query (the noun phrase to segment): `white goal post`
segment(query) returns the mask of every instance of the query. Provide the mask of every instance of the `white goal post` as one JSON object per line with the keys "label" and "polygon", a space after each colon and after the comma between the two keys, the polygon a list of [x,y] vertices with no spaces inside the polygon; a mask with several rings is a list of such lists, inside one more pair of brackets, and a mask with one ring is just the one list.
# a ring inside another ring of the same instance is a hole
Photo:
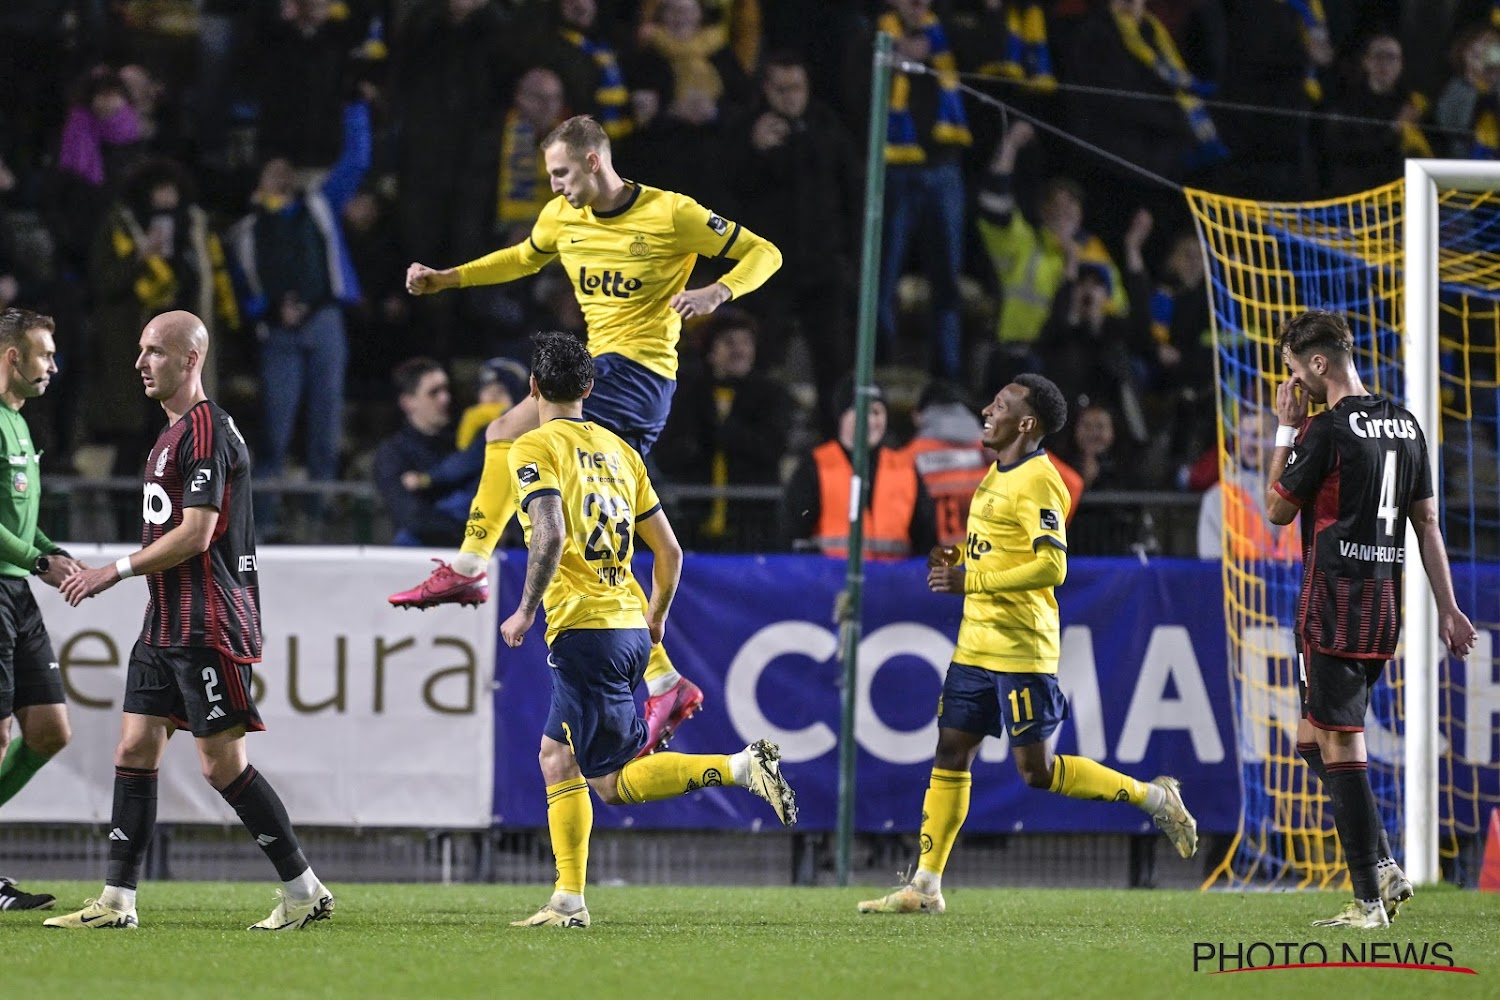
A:
{"label": "white goal post", "polygon": [[[1404,219],[1404,356],[1406,404],[1426,433],[1431,467],[1440,480],[1433,485],[1441,504],[1441,429],[1438,338],[1440,306],[1438,190],[1491,191],[1500,189],[1500,162],[1427,159],[1408,159],[1405,164]],[[1438,640],[1435,601],[1420,559],[1414,532],[1409,526],[1404,595],[1404,699],[1405,737],[1403,742],[1404,868],[1413,884],[1435,884],[1439,879],[1439,758],[1442,744],[1439,726],[1439,665],[1444,654]]]}

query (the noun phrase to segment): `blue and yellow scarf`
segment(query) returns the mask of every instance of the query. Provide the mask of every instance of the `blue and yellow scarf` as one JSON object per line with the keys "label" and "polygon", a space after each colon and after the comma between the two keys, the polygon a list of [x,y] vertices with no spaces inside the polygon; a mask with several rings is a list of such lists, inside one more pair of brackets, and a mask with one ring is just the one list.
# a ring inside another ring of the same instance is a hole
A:
{"label": "blue and yellow scarf", "polygon": [[633,133],[634,124],[629,114],[629,93],[615,53],[608,45],[590,39],[582,33],[572,29],[562,29],[562,37],[592,58],[600,73],[599,85],[595,94],[597,117],[606,134],[614,141]]}
{"label": "blue and yellow scarf", "polygon": [[552,194],[544,162],[538,148],[541,137],[533,125],[512,109],[506,116],[503,128],[497,182],[496,220],[501,224],[530,223],[551,198]]}
{"label": "blue and yellow scarf", "polygon": [[[961,97],[956,62],[938,18],[929,11],[919,30],[926,36],[929,47],[928,63],[937,73],[937,82],[940,89],[936,115],[930,138],[938,144],[967,146],[973,143]],[[909,109],[910,80],[907,74],[898,72],[893,76],[888,120],[886,160],[891,164],[911,165],[924,162],[927,155],[920,144],[915,121]],[[878,29],[899,39],[907,33],[898,14],[886,13],[878,22]]]}
{"label": "blue and yellow scarf", "polygon": [[1001,60],[987,64],[979,69],[982,73],[1022,82],[1039,91],[1050,93],[1056,89],[1057,81],[1053,72],[1048,41],[1045,14],[1040,0],[1008,0],[1005,9],[1005,53]]}
{"label": "blue and yellow scarf", "polygon": [[[1298,13],[1301,24],[1304,45],[1311,34],[1321,34],[1326,38],[1328,34],[1327,22],[1321,0],[1282,0]],[[1310,101],[1314,103],[1322,103],[1323,91],[1316,74],[1316,68],[1309,62],[1304,78],[1304,89]]]}
{"label": "blue and yellow scarf", "polygon": [[1173,90],[1197,144],[1188,164],[1189,168],[1200,168],[1222,160],[1228,156],[1228,151],[1218,135],[1215,124],[1199,96],[1212,93],[1212,87],[1196,80],[1183,62],[1170,35],[1158,19],[1147,11],[1138,22],[1124,12],[1115,12],[1113,16],[1125,48]]}

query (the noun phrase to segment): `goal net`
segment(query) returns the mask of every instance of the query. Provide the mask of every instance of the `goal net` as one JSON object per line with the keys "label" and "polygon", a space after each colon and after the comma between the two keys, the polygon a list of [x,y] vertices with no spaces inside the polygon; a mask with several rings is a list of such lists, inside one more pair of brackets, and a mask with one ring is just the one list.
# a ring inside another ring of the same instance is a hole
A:
{"label": "goal net", "polygon": [[1479,627],[1480,643],[1466,664],[1446,658],[1437,647],[1435,613],[1414,545],[1409,545],[1404,648],[1374,690],[1366,726],[1370,778],[1394,851],[1418,883],[1437,879],[1439,858],[1459,880],[1472,880],[1488,815],[1500,802],[1500,689],[1492,635],[1500,625],[1500,475],[1497,364],[1500,336],[1500,165],[1410,160],[1407,179],[1348,198],[1297,204],[1262,203],[1188,191],[1208,265],[1217,359],[1227,651],[1237,719],[1243,807],[1233,847],[1207,884],[1320,888],[1342,884],[1345,874],[1329,800],[1296,751],[1297,697],[1293,629],[1301,567],[1297,525],[1278,530],[1263,518],[1264,462],[1271,452],[1275,386],[1285,378],[1274,344],[1281,323],[1307,308],[1337,309],[1347,317],[1356,340],[1356,363],[1369,390],[1401,400],[1427,430],[1459,603]]}

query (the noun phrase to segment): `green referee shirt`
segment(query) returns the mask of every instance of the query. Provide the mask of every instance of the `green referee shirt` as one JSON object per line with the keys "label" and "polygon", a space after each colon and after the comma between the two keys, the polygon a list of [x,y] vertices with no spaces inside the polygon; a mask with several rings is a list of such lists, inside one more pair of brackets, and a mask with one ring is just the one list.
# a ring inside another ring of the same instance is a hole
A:
{"label": "green referee shirt", "polygon": [[28,426],[19,412],[0,402],[0,452],[4,457],[4,483],[0,485],[0,576],[23,577],[30,575],[36,560],[40,555],[58,551],[58,547],[37,527],[40,495],[39,456],[34,447]]}

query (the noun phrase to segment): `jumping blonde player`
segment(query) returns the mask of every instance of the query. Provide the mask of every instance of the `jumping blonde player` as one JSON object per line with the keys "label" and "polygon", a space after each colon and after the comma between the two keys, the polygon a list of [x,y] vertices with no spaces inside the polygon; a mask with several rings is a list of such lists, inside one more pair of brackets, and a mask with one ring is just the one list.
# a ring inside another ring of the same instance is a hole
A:
{"label": "jumping blonde player", "polygon": [[[782,255],[774,245],[683,195],[625,180],[614,168],[609,138],[594,119],[579,115],[560,124],[540,145],[556,198],[543,209],[528,240],[451,269],[439,270],[414,262],[407,271],[407,290],[415,295],[512,281],[533,274],[556,258],[568,274],[587,324],[589,349],[596,359],[596,387],[585,404],[584,415],[614,432],[645,456],[665,425],[676,383],[678,338],[683,319],[710,314],[722,304],[756,289],[781,267]],[[506,467],[511,446],[520,435],[539,426],[536,406],[528,401],[501,416],[487,428],[486,460],[459,555],[415,588],[390,596],[394,606],[424,608],[446,603],[477,605],[488,599],[487,565],[503,528],[513,514],[516,492]],[[702,691],[676,672],[663,649],[656,645],[646,675],[650,696],[645,707],[650,735],[644,754],[664,747],[676,728],[702,706]],[[725,276],[704,288],[683,291],[699,255],[738,261]],[[636,586],[642,608],[646,599]]]}
{"label": "jumping blonde player", "polygon": [[1162,776],[1145,783],[1085,757],[1053,754],[1046,741],[1068,715],[1068,707],[1057,681],[1061,626],[1054,590],[1066,576],[1066,522],[1070,501],[1061,477],[1039,444],[1066,423],[1067,405],[1056,384],[1038,374],[1023,374],[1000,390],[983,412],[982,442],[999,456],[975,492],[960,564],[930,566],[927,584],[934,592],[966,595],[954,658],[946,674],[938,712],[939,736],[930,783],[923,805],[918,869],[907,884],[879,899],[859,903],[860,913],[943,913],[945,908],[940,879],[969,807],[972,763],[986,734],[1008,739],[1019,773],[1029,786],[1078,799],[1131,803],[1148,813],[1184,859],[1197,852],[1196,822],[1183,805],[1177,779]]}

